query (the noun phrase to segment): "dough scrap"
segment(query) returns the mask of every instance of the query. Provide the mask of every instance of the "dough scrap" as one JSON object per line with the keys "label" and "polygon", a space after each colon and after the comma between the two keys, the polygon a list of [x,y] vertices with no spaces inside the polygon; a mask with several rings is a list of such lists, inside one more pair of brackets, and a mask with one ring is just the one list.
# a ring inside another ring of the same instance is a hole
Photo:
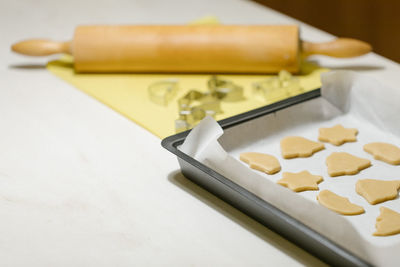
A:
{"label": "dough scrap", "polygon": [[398,195],[398,191],[400,188],[400,180],[387,181],[370,179],[365,179],[361,180],[358,180],[356,184],[356,192],[360,195],[364,197],[370,204],[377,204],[389,200],[395,199]]}
{"label": "dough scrap", "polygon": [[368,159],[360,158],[345,152],[334,152],[327,157],[326,162],[328,168],[328,172],[331,177],[339,176],[344,175],[353,175],[358,173],[362,170],[371,166],[371,162]]}
{"label": "dough scrap", "polygon": [[378,142],[375,142],[364,145],[364,151],[365,151],[373,155],[376,160],[380,160],[393,165],[400,165],[400,148],[394,145],[388,143]]}
{"label": "dough scrap", "polygon": [[354,128],[345,128],[341,125],[339,124],[329,128],[320,128],[319,131],[319,138],[318,136],[319,141],[328,142],[334,145],[338,146],[343,144],[346,142],[353,142],[357,141],[356,134],[357,136],[358,130]]}
{"label": "dough scrap", "polygon": [[375,236],[385,236],[399,234],[400,232],[400,213],[394,211],[390,209],[385,207],[381,207],[380,210],[380,214],[377,218],[375,228],[376,226],[376,231],[372,234]]}
{"label": "dough scrap", "polygon": [[317,198],[318,202],[322,205],[331,210],[343,215],[356,215],[361,214],[365,212],[363,208],[363,207],[360,206],[352,203],[347,199],[349,198],[342,197],[328,190],[323,190],[318,194]]}
{"label": "dough scrap", "polygon": [[309,157],[315,153],[325,148],[324,144],[317,142],[312,141],[302,137],[294,136],[289,136],[281,140],[280,145],[281,147],[281,151],[283,158],[287,159],[299,157]]}
{"label": "dough scrap", "polygon": [[278,160],[273,156],[268,154],[253,152],[248,152],[240,154],[240,160],[241,160],[246,163],[249,164],[250,168],[258,170],[264,172],[268,174],[273,174],[278,172],[281,170],[281,166]]}
{"label": "dough scrap", "polygon": [[322,182],[323,180],[322,176],[314,175],[307,171],[303,171],[298,173],[283,172],[282,177],[282,179],[278,180],[277,183],[283,186],[287,187],[295,192],[299,192],[309,190],[319,190],[318,183]]}

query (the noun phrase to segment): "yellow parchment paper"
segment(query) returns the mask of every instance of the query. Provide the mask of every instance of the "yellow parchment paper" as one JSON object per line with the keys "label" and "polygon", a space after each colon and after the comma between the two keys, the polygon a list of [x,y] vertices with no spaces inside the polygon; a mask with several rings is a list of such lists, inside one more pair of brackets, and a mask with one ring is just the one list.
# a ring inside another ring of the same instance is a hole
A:
{"label": "yellow parchment paper", "polygon": [[[73,67],[73,57],[65,56],[60,59],[48,63],[47,68],[51,73],[71,84],[80,90],[93,97],[125,116],[132,120],[160,138],[164,138],[175,133],[175,126],[174,122],[178,117],[178,107],[177,100],[191,89],[195,89],[206,92],[207,90],[207,82],[211,75],[203,74],[83,74],[75,73]],[[231,80],[237,84],[243,86],[244,90],[245,100],[231,103],[222,102],[221,107],[224,113],[216,115],[216,120],[220,120],[241,113],[266,105],[271,103],[255,98],[253,93],[252,84],[272,76],[264,75],[219,75],[220,78]],[[154,82],[168,79],[177,79],[180,89],[178,93],[168,106],[163,106],[153,103],[150,99],[148,93],[148,86]],[[304,63],[302,69],[303,74],[298,75],[302,87],[307,91],[320,87],[320,73],[327,70],[318,67],[309,63]]]}

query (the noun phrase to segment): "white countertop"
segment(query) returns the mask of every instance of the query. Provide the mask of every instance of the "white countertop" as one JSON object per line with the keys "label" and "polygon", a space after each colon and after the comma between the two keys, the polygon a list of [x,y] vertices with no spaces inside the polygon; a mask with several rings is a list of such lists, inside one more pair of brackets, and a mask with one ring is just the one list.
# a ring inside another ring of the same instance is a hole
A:
{"label": "white countertop", "polygon": [[[0,266],[133,266],[152,265],[187,266],[247,266],[251,265],[276,266],[323,265],[320,261],[184,178],[180,173],[176,158],[161,147],[159,139],[131,121],[49,73],[43,66],[49,58],[30,58],[12,54],[9,47],[15,41],[35,37],[46,37],[62,40],[70,39],[77,24],[137,23],[184,23],[208,14],[216,15],[224,23],[268,23],[273,24],[298,22],[276,12],[251,2],[235,0],[204,1],[192,0],[157,1],[135,0],[100,1],[92,0],[82,1],[20,0],[0,2],[0,56],[2,63],[0,70]],[[392,86],[400,84],[399,65],[374,54],[355,59],[343,60],[318,57],[314,58],[326,67],[350,69],[369,74]],[[315,41],[328,41],[332,36],[303,24],[302,35],[304,39]]]}

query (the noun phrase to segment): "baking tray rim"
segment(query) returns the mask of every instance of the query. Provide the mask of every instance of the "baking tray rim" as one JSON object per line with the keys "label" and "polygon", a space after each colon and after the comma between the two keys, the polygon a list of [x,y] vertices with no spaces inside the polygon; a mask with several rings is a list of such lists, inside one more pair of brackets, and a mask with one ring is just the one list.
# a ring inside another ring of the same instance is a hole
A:
{"label": "baking tray rim", "polygon": [[[283,221],[290,226],[293,230],[300,231],[311,239],[316,241],[339,256],[351,266],[373,266],[344,248],[291,216],[287,213],[277,208],[273,205],[257,196],[229,179],[181,151],[178,148],[184,141],[191,130],[172,135],[163,139],[161,145],[180,159],[212,177],[218,182],[229,188],[247,199],[257,205],[268,211],[272,215]],[[224,130],[234,126],[257,118],[316,98],[321,97],[321,90],[318,88],[253,110],[252,110],[218,121],[219,124]],[[271,229],[302,248],[303,243],[298,240],[291,239],[290,236],[284,235],[276,229]],[[320,255],[316,255],[315,251],[304,249],[334,266],[335,262],[325,259]],[[266,224],[248,214],[243,209],[238,209],[270,229]],[[231,205],[235,206],[224,198],[221,199]]]}

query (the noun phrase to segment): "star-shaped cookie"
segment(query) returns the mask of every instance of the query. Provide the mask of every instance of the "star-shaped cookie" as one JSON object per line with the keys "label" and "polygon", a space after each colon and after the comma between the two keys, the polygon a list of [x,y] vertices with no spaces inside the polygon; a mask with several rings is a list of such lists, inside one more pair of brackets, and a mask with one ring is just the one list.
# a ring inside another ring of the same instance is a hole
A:
{"label": "star-shaped cookie", "polygon": [[280,145],[281,147],[281,151],[283,158],[287,159],[299,157],[309,157],[315,153],[316,152],[321,150],[325,148],[324,144],[317,142],[312,141],[302,137],[296,136],[289,136],[281,140]]}
{"label": "star-shaped cookie", "polygon": [[249,164],[250,168],[258,170],[264,172],[268,174],[273,174],[278,172],[282,169],[279,162],[274,156],[267,154],[255,152],[245,152],[247,153],[242,153],[240,156],[240,160],[241,160],[246,163]]}
{"label": "star-shaped cookie", "polygon": [[360,158],[345,152],[334,152],[327,157],[326,162],[328,168],[328,172],[331,177],[339,176],[344,175],[352,175],[356,174],[360,171],[371,166],[371,162],[368,159]]}
{"label": "star-shaped cookie", "polygon": [[328,142],[332,144],[337,146],[341,145],[346,142],[353,142],[357,140],[356,137],[358,130],[354,128],[345,128],[341,125],[339,124],[329,128],[320,128],[319,131],[319,138],[318,136],[319,141]]}
{"label": "star-shaped cookie", "polygon": [[390,209],[385,207],[381,207],[380,210],[381,214],[377,217],[376,222],[376,232],[373,233],[374,236],[385,236],[399,234],[400,232],[400,213],[398,213]]}
{"label": "star-shaped cookie", "polygon": [[303,171],[298,173],[283,172],[282,177],[282,179],[278,180],[277,183],[283,186],[287,187],[295,192],[299,192],[309,190],[317,190],[319,189],[318,184],[319,183],[323,181],[323,180],[322,176],[314,175],[307,171]]}
{"label": "star-shaped cookie", "polygon": [[349,198],[342,197],[328,190],[323,190],[318,194],[317,198],[318,202],[322,205],[331,210],[343,215],[356,215],[361,214],[365,212],[363,208],[363,207],[360,206],[352,203],[347,199]]}
{"label": "star-shaped cookie", "polygon": [[373,155],[376,160],[380,160],[393,165],[400,165],[400,148],[394,145],[388,143],[378,142],[375,142],[364,145],[364,151],[365,151]]}
{"label": "star-shaped cookie", "polygon": [[387,181],[381,180],[367,179],[357,180],[356,187],[356,192],[360,195],[364,197],[370,204],[377,204],[389,200],[395,199],[398,195],[398,191],[400,188],[400,180]]}

